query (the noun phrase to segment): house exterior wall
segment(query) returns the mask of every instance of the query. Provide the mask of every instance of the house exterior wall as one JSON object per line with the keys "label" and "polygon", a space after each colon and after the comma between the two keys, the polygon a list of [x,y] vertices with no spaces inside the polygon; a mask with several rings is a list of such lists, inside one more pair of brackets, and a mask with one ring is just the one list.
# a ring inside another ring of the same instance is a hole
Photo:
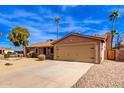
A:
{"label": "house exterior wall", "polygon": [[0,52],[0,54],[4,54],[4,51],[6,50],[1,49]]}
{"label": "house exterior wall", "polygon": [[102,43],[100,43],[100,57],[101,59],[99,60],[103,61],[106,57],[108,55],[104,54],[106,53],[106,43],[104,42]]}
{"label": "house exterior wall", "polygon": [[46,49],[46,58],[49,59],[53,59],[53,54],[51,49],[55,49],[53,47],[49,47],[47,48]]}
{"label": "house exterior wall", "polygon": [[91,42],[97,42],[97,40],[94,40],[89,38],[76,36],[74,35],[72,35],[68,37],[55,44],[55,45],[62,44],[70,44],[81,43],[84,42],[82,43]]}
{"label": "house exterior wall", "polygon": [[106,37],[105,46],[104,52],[105,50],[104,56],[105,58],[103,59],[108,59],[107,55],[108,57],[108,51],[111,50],[112,50],[112,34],[109,32],[105,34],[107,38]]}
{"label": "house exterior wall", "polygon": [[124,61],[124,50],[120,50],[119,53],[119,59],[120,61]]}
{"label": "house exterior wall", "polygon": [[74,45],[78,44],[82,44],[80,43],[85,44],[87,44],[90,43],[88,44],[93,43],[95,44],[95,53],[96,59],[95,63],[100,63],[104,58],[104,53],[101,53],[102,50],[99,48],[103,47],[103,44],[100,45],[100,43],[101,41],[88,38],[85,37],[73,36],[74,35],[70,36],[60,41],[54,45],[54,59],[56,59],[56,46],[61,45],[73,44],[71,45],[76,44]]}
{"label": "house exterior wall", "polygon": [[[64,38],[58,42],[54,44],[54,53],[51,53],[51,49],[49,48],[50,47],[46,48],[46,56],[48,56],[48,58],[52,58],[54,55],[54,59],[57,59],[55,58],[56,56],[56,46],[61,45],[62,45],[66,44],[64,45],[69,44],[84,44],[91,43],[95,43],[96,55],[95,53],[96,57],[96,63],[99,63],[105,59],[107,59],[107,57],[108,51],[112,49],[112,45],[111,40],[112,42],[112,37],[111,33],[107,33],[104,35],[102,35],[106,37],[106,38],[105,42],[101,42],[100,40],[97,40],[86,37],[81,37],[77,35],[78,36],[74,35],[71,35],[67,37]],[[28,54],[29,51],[34,51],[36,55],[43,54],[43,48],[38,47],[40,48],[33,47],[32,49],[32,47],[28,47],[26,50]],[[37,49],[37,54],[36,52]]]}
{"label": "house exterior wall", "polygon": [[7,54],[9,52],[13,53],[14,51],[15,50],[7,49],[0,49],[0,54]]}
{"label": "house exterior wall", "polygon": [[100,42],[101,41],[97,41],[97,46],[96,44],[97,48],[96,53],[97,59],[97,63],[101,63],[101,57],[104,57],[102,56],[101,55],[101,51],[100,47],[101,49]]}
{"label": "house exterior wall", "polygon": [[112,50],[112,41],[111,43],[112,39],[112,34],[109,32],[104,35],[102,36],[106,37],[106,38],[105,42],[101,42],[100,44],[100,48],[101,54],[100,52],[101,56],[101,60],[104,61],[102,60],[107,60],[108,58],[108,51]]}
{"label": "house exterior wall", "polygon": [[107,50],[111,50],[112,48],[112,41],[111,43],[112,39],[112,34],[109,32],[105,34],[107,36],[106,43],[106,48]]}
{"label": "house exterior wall", "polygon": [[27,53],[31,52],[32,50],[34,52],[35,56],[36,57],[41,54],[44,54],[43,49],[46,48],[46,58],[49,59],[53,59],[53,53],[51,52],[51,48],[54,48],[52,47],[41,47],[43,48],[39,47],[27,47],[26,49]]}
{"label": "house exterior wall", "polygon": [[118,49],[116,49],[115,52],[115,60],[118,61],[124,61],[124,50]]}
{"label": "house exterior wall", "polygon": [[14,53],[14,50],[5,50],[4,53],[7,54],[8,52],[13,53]]}

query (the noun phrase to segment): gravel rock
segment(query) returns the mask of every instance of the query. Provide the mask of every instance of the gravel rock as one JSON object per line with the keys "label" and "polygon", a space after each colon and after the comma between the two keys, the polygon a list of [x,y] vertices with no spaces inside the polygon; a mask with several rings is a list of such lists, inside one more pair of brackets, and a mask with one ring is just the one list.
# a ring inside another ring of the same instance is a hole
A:
{"label": "gravel rock", "polygon": [[92,67],[91,68],[88,72],[79,79],[76,84],[71,87],[76,88],[123,88],[124,86],[124,62],[109,61],[107,60],[100,64],[96,64]]}

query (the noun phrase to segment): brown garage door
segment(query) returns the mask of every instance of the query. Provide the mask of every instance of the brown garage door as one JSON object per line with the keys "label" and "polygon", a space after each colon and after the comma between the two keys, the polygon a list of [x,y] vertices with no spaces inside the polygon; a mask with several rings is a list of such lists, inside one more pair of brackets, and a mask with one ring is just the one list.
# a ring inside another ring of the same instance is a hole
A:
{"label": "brown garage door", "polygon": [[83,45],[85,44],[81,44],[79,45],[65,45],[61,46],[60,44],[60,46],[56,46],[56,59],[58,60],[62,60],[75,61],[90,62],[95,62],[95,46],[93,44],[89,44],[85,45],[87,44]]}

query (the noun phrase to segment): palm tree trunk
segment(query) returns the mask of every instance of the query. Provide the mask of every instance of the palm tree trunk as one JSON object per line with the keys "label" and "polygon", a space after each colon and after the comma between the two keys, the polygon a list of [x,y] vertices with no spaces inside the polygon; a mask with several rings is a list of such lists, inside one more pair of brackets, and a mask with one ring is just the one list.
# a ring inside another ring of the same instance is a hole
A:
{"label": "palm tree trunk", "polygon": [[59,35],[58,37],[59,33],[59,23],[57,21],[57,41],[59,37]]}
{"label": "palm tree trunk", "polygon": [[111,49],[112,49],[113,43],[114,35],[112,33],[111,45]]}
{"label": "palm tree trunk", "polygon": [[112,21],[112,30],[111,34],[112,34],[111,45],[111,50],[113,45],[114,34],[112,32],[114,31],[114,18]]}
{"label": "palm tree trunk", "polygon": [[112,32],[114,29],[114,19],[112,22]]}

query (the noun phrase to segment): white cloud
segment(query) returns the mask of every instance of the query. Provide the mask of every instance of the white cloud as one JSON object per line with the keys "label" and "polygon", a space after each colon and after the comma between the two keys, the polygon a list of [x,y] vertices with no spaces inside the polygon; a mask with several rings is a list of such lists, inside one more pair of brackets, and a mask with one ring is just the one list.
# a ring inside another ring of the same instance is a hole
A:
{"label": "white cloud", "polygon": [[79,6],[77,5],[63,5],[62,7],[61,5],[61,10],[64,11],[68,9],[69,8],[74,8]]}
{"label": "white cloud", "polygon": [[83,24],[81,25],[86,24],[100,24],[104,22],[106,22],[106,20],[102,20],[100,19],[95,20],[91,17],[89,17],[83,20],[79,21],[75,21],[73,17],[69,16],[65,16],[63,21],[60,22],[60,24],[72,24],[70,25],[77,24]]}
{"label": "white cloud", "polygon": [[17,10],[15,11],[10,14],[0,13],[1,18],[12,19],[19,18],[17,19],[24,20],[26,18],[31,18],[36,20],[42,22],[44,21],[42,16],[39,15],[35,13],[26,11],[24,10]]}
{"label": "white cloud", "polygon": [[84,20],[83,23],[88,24],[100,24],[106,21],[102,20]]}
{"label": "white cloud", "polygon": [[60,17],[64,16],[59,14],[59,13],[54,12],[50,9],[48,9],[44,7],[40,6],[42,7],[38,7],[38,11],[40,15],[41,14],[42,17],[45,18],[49,19],[54,20],[54,18],[58,16]]}
{"label": "white cloud", "polygon": [[106,34],[105,33],[110,31],[109,27],[105,26],[102,26],[104,27],[99,29],[93,28],[92,27],[89,31],[85,32],[90,35],[97,35],[95,34],[100,35]]}
{"label": "white cloud", "polygon": [[61,32],[68,32],[66,33],[73,32],[81,32],[81,33],[85,31],[92,29],[88,27],[83,26],[85,27],[79,26],[74,25],[76,26],[73,25],[72,27],[70,24],[70,26],[63,28],[61,28]]}
{"label": "white cloud", "polygon": [[9,24],[12,23],[8,20],[4,18],[0,18],[0,24]]}
{"label": "white cloud", "polygon": [[51,39],[55,40],[56,39],[56,35],[54,34],[50,34],[45,33],[41,34],[35,34],[35,39],[34,37],[30,37],[29,40],[30,42],[28,43],[33,44],[34,43],[46,41],[46,40]]}
{"label": "white cloud", "polygon": [[14,13],[10,15],[13,17],[28,17],[33,16],[37,16],[37,14],[29,12],[22,10],[18,10],[20,11],[14,11]]}
{"label": "white cloud", "polygon": [[82,21],[82,23],[89,24],[100,24],[106,21],[102,19],[95,19],[92,17],[88,17]]}
{"label": "white cloud", "polygon": [[[55,39],[57,35],[52,33],[56,33],[56,26],[54,20],[54,19],[56,16],[60,16],[61,18],[60,25],[59,34],[61,37],[61,33],[66,32],[64,33],[75,32],[80,32],[82,33],[88,31],[87,34],[89,31],[89,33],[94,31],[95,32],[99,32],[101,33],[105,31],[107,29],[103,29],[99,30],[88,27],[83,24],[100,24],[105,21],[103,20],[93,20],[92,18],[88,18],[84,20],[80,21],[76,21],[72,16],[67,16],[58,14],[42,7],[38,8],[40,10],[38,10],[40,14],[33,13],[28,11],[21,10],[15,11],[11,14],[10,15],[6,14],[4,14],[0,13],[0,16],[1,16],[0,19],[1,24],[3,24],[7,25],[10,29],[15,26],[20,26],[28,28],[30,32],[30,36],[31,35],[29,39],[30,41],[30,43],[34,43],[48,40],[49,39]],[[63,6],[64,9],[67,9],[69,7],[78,7],[76,6]],[[17,21],[11,20],[11,18],[16,18],[19,20]],[[67,24],[67,26],[63,27],[60,26],[64,24]],[[34,19],[36,20],[31,20],[27,19],[29,20],[25,19],[28,18]],[[48,20],[49,19],[51,20]],[[82,25],[79,25],[80,24]],[[51,34],[48,34],[49,33]]]}

